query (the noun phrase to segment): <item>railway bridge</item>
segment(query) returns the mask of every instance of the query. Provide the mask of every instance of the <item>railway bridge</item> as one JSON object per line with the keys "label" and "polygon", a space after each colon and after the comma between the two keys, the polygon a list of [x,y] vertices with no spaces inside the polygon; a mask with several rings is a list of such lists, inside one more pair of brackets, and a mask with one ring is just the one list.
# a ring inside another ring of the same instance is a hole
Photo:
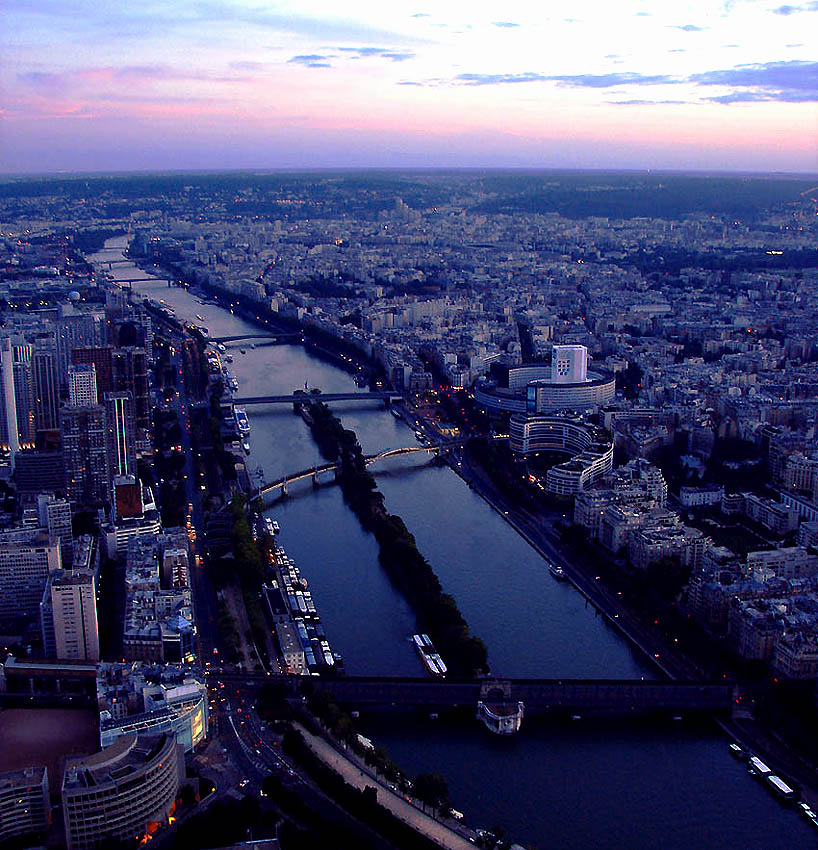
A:
{"label": "railway bridge", "polygon": [[369,677],[340,677],[333,679],[321,679],[320,687],[338,703],[354,709],[381,709],[400,706],[434,710],[461,708],[474,709],[478,702],[496,691],[498,701],[515,704],[522,701],[526,713],[551,711],[576,712],[662,712],[679,713],[702,712],[729,712],[741,699],[741,688],[732,682],[646,680],[510,679],[464,681],[446,681],[427,679]]}

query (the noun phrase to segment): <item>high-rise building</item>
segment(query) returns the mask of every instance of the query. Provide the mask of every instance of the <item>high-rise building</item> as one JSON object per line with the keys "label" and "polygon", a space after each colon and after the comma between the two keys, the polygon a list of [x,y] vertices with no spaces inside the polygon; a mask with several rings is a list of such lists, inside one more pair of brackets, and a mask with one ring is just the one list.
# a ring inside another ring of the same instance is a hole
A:
{"label": "high-rise building", "polygon": [[31,364],[32,368],[32,389],[35,432],[51,431],[59,428],[59,389],[56,371],[56,359],[53,351],[44,349],[40,350],[35,350],[32,354]]}
{"label": "high-rise building", "polygon": [[105,394],[105,405],[107,425],[107,448],[109,464],[109,473],[112,478],[128,475],[136,472],[135,423],[133,399],[130,392],[118,392]]}
{"label": "high-rise building", "polygon": [[104,319],[101,313],[86,312],[77,310],[70,305],[61,305],[62,314],[56,321],[56,345],[58,369],[57,371],[61,387],[67,387],[68,368],[71,363],[71,355],[74,347],[91,347],[103,345],[104,327]]}
{"label": "high-rise building", "polygon": [[35,450],[21,452],[18,456],[15,464],[14,475],[18,497],[23,498],[35,498],[39,493],[44,492],[65,493],[64,463],[62,450]]}
{"label": "high-rise building", "polygon": [[150,414],[149,391],[147,357],[145,349],[141,347],[114,348],[112,354],[114,392],[131,392],[133,400],[135,423],[137,428],[147,429],[150,424]]}
{"label": "high-rise building", "polygon": [[587,379],[587,370],[588,352],[586,347],[581,345],[554,345],[552,350],[551,379],[552,383],[584,383]]}
{"label": "high-rise building", "polygon": [[0,340],[0,445],[10,451],[12,466],[14,462],[14,455],[20,450],[20,446],[17,419],[12,347],[10,339],[6,337]]}
{"label": "high-rise building", "polygon": [[33,347],[30,343],[19,342],[12,344],[12,354],[16,410],[19,440],[23,447],[33,447],[35,439],[34,402],[31,362]]}
{"label": "high-rise building", "polygon": [[77,365],[84,364],[93,364],[96,372],[97,395],[97,403],[103,403],[105,393],[114,391],[112,350],[112,346],[99,346],[95,347],[78,347],[74,348],[71,355],[73,364]]}
{"label": "high-rise building", "polygon": [[66,405],[61,410],[61,431],[62,437],[66,495],[73,506],[91,507],[106,504],[110,494],[110,478],[107,454],[107,435],[105,409],[101,404],[84,407]]}
{"label": "high-rise building", "polygon": [[7,620],[21,618],[36,621],[46,582],[50,573],[62,567],[59,540],[39,531],[24,528],[0,533],[0,618]]}
{"label": "high-rise building", "polygon": [[4,845],[16,838],[37,833],[44,833],[49,829],[51,822],[51,810],[48,787],[47,767],[39,766],[4,773],[0,773],[0,844]]}
{"label": "high-rise building", "polygon": [[93,572],[85,570],[69,571],[61,570],[50,574],[43,596],[40,609],[44,649],[58,659],[99,661],[100,651],[96,599],[96,580]]}
{"label": "high-rise building", "polygon": [[68,377],[69,405],[76,407],[83,407],[92,406],[98,403],[95,365],[91,364],[73,365],[69,367]]}
{"label": "high-rise building", "polygon": [[47,530],[50,535],[59,538],[62,562],[67,569],[71,567],[73,560],[73,540],[71,511],[69,502],[65,499],[56,498],[52,493],[39,493],[37,499],[38,526]]}

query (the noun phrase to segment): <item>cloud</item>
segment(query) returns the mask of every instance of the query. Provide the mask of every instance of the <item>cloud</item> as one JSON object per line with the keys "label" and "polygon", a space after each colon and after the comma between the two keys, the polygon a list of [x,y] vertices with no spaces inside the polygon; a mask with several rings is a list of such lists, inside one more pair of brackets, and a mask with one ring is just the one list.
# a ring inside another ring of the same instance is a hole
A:
{"label": "cloud", "polygon": [[309,68],[328,68],[333,67],[329,61],[326,61],[332,57],[321,54],[300,54],[292,57],[288,60],[288,64],[299,64]]}
{"label": "cloud", "polygon": [[117,67],[112,66],[84,68],[62,73],[47,73],[36,71],[23,72],[17,75],[18,82],[30,88],[51,91],[70,88],[79,84],[90,84],[99,85],[111,82],[123,82],[133,86],[142,83],[190,81],[213,82],[245,82],[246,76],[215,74],[211,72],[180,69],[158,63],[156,65],[132,65]]}
{"label": "cloud", "polygon": [[632,100],[612,101],[607,101],[611,105],[641,106],[660,105],[690,105],[690,101],[676,100],[653,100],[631,99]]}
{"label": "cloud", "polygon": [[229,67],[234,70],[243,71],[261,71],[266,67],[264,63],[253,61],[234,61],[229,63]]}
{"label": "cloud", "polygon": [[667,28],[679,30],[685,32],[701,32],[708,28],[690,24],[683,25],[672,25]]}
{"label": "cloud", "polygon": [[39,89],[49,89],[54,90],[63,88],[67,84],[67,79],[65,75],[56,73],[35,71],[30,71],[17,74],[17,81],[26,86]]}
{"label": "cloud", "polygon": [[463,84],[471,86],[477,86],[520,83],[539,82],[547,81],[550,79],[545,75],[532,72],[528,72],[520,74],[493,74],[463,73],[456,76],[454,80]]}
{"label": "cloud", "polygon": [[741,103],[772,102],[805,103],[818,102],[818,93],[790,91],[778,92],[766,92],[747,89],[748,90],[739,90],[723,95],[704,98],[709,102],[724,104]]}
{"label": "cloud", "polygon": [[396,62],[406,61],[415,58],[415,53],[408,51],[397,50],[389,48],[365,46],[363,47],[338,47],[335,49],[341,53],[348,54],[354,59],[375,57],[387,59]]}
{"label": "cloud", "polygon": [[[617,87],[691,84],[703,88],[719,86],[733,91],[702,98],[705,102],[725,103],[773,101],[795,103],[818,102],[818,62],[798,61],[782,61],[763,64],[742,65],[729,69],[714,70],[682,77],[659,74],[643,74],[631,72],[614,72],[606,74],[562,75],[549,75],[537,72],[507,73],[462,73],[449,80],[407,81],[402,84],[433,86],[445,85],[486,86],[538,83],[553,83],[560,87],[596,89],[607,89]],[[646,101],[646,103],[676,103],[679,101]],[[638,101],[618,101],[635,106]]]}
{"label": "cloud", "polygon": [[247,7],[223,0],[200,0],[184,10],[193,18],[208,23],[231,23],[248,24],[254,27],[265,27],[283,32],[326,39],[337,39],[369,42],[373,41],[406,42],[416,43],[419,39],[405,34],[374,28],[360,21],[331,17],[314,17],[281,12],[262,4]]}
{"label": "cloud", "polygon": [[772,10],[774,14],[782,16],[789,16],[797,13],[818,11],[818,2],[809,2],[799,6],[787,5],[789,4],[782,5]]}
{"label": "cloud", "polygon": [[14,5],[15,14],[27,15],[41,29],[48,27],[56,30],[75,32],[87,39],[103,36],[144,41],[159,35],[166,37],[170,32],[179,31],[187,36],[199,29],[224,37],[230,27],[262,29],[323,40],[381,43],[418,44],[425,40],[409,34],[372,27],[366,21],[328,15],[315,17],[278,11],[273,5],[258,2],[246,5],[236,0],[179,0],[173,3],[148,2],[106,4],[102,15],[99,0],[19,0]]}
{"label": "cloud", "polygon": [[546,75],[534,72],[527,72],[518,74],[487,74],[463,73],[456,76],[455,81],[472,86],[541,82],[556,82],[559,86],[585,88],[607,88],[623,85],[652,85],[676,82],[673,78],[665,75],[643,75],[635,73],[625,72],[596,75]]}
{"label": "cloud", "polygon": [[776,101],[797,103],[818,101],[818,62],[799,61],[795,60],[738,66],[732,69],[712,71],[689,76],[689,81],[701,86],[726,86],[737,90],[732,93],[709,99],[720,103],[764,101]]}
{"label": "cloud", "polygon": [[505,21],[492,21],[493,26],[500,28],[516,28],[521,26],[517,23]]}

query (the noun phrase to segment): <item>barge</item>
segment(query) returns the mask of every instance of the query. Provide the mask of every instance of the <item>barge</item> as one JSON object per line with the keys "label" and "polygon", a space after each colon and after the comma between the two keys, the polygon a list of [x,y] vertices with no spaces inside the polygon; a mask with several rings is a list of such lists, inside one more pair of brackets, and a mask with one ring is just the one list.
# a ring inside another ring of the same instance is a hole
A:
{"label": "barge", "polygon": [[444,678],[449,670],[437,652],[431,640],[427,634],[414,634],[413,639],[414,645],[427,672],[430,675],[437,678]]}

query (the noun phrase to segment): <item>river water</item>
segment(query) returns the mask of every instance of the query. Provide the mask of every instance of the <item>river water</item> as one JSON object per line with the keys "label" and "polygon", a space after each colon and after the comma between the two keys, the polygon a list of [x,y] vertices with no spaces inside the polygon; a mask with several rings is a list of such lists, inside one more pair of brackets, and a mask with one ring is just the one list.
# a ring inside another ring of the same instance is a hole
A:
{"label": "river water", "polygon": [[[727,741],[711,727],[669,722],[656,725],[586,719],[565,724],[525,722],[521,733],[511,739],[497,739],[476,723],[463,725],[397,715],[364,719],[364,728],[406,772],[437,771],[446,777],[452,802],[476,826],[504,825],[509,836],[531,848],[725,848],[815,847],[817,832],[794,811],[784,808],[727,753]],[[390,512],[401,515],[447,591],[453,595],[473,632],[486,642],[492,672],[500,676],[632,678],[654,675],[649,663],[570,586],[553,581],[539,555],[451,470],[414,457],[394,459],[373,470]],[[423,673],[411,642],[415,618],[378,563],[376,540],[362,530],[335,486],[314,490],[308,481],[291,487],[289,499],[272,505],[269,512],[282,526],[281,542],[308,581],[334,651],[342,653],[348,673],[417,676]],[[351,376],[296,346],[251,347],[251,341],[228,344],[242,395],[288,394],[306,382],[327,392],[355,390]],[[251,424],[249,470],[261,468],[267,481],[322,461],[307,428],[289,405],[248,407]],[[232,336],[256,329],[231,313],[126,265],[117,265],[112,272],[118,278],[145,277],[133,290],[172,306],[181,320],[202,321],[212,336]],[[339,402],[334,408],[347,427],[355,430],[366,454],[414,443],[413,431],[374,402]],[[120,259],[125,237],[109,240],[92,262]]]}

